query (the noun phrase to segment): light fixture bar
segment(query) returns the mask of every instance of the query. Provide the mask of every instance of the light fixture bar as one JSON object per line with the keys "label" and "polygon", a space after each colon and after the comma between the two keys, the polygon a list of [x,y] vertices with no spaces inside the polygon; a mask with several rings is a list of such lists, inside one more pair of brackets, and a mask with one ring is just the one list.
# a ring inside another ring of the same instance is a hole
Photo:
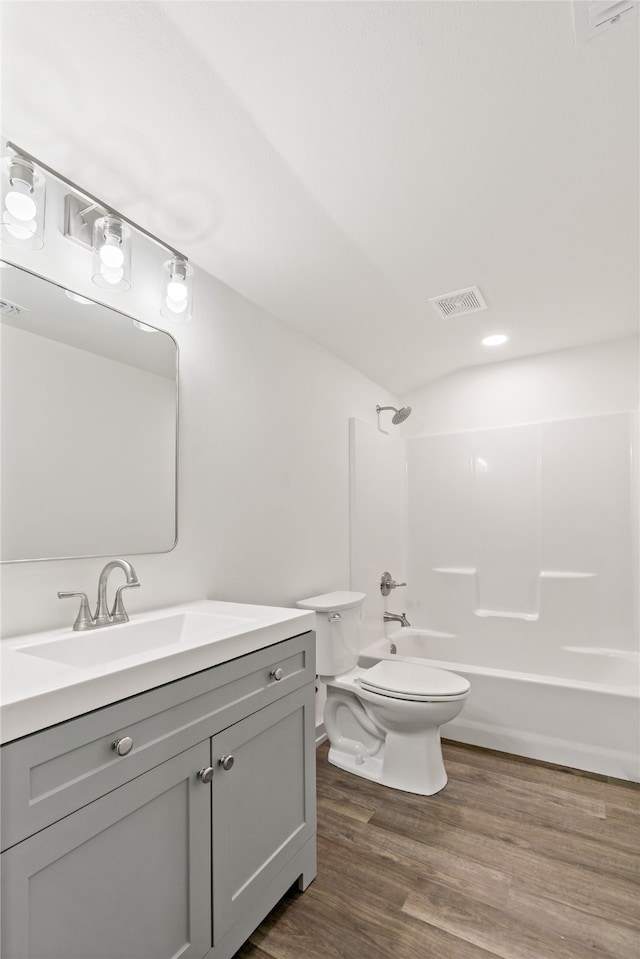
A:
{"label": "light fixture bar", "polygon": [[174,247],[170,245],[113,208],[109,206],[89,192],[53,169],[46,164],[11,141],[6,141],[6,147],[25,159],[32,161],[35,165],[85,198],[103,210],[123,221],[130,227],[139,233],[145,236],[159,246],[186,262],[188,258]]}

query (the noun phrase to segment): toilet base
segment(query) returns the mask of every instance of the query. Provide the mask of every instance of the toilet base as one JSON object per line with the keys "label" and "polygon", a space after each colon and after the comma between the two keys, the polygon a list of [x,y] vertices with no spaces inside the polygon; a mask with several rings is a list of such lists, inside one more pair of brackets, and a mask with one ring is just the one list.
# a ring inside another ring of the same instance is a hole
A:
{"label": "toilet base", "polygon": [[393,733],[389,733],[376,755],[363,757],[330,744],[328,760],[331,764],[353,774],[388,787],[414,794],[428,796],[438,793],[446,786],[447,778],[442,757],[439,729],[430,729],[415,737],[402,736],[400,745]]}

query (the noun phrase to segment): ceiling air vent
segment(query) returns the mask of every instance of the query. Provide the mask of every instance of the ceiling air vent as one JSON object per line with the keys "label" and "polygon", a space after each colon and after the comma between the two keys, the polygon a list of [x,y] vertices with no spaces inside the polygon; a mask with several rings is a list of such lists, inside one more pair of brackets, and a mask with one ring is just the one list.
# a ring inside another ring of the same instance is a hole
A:
{"label": "ceiling air vent", "polygon": [[440,317],[445,318],[462,315],[486,309],[487,305],[477,286],[475,286],[428,299]]}
{"label": "ceiling air vent", "polygon": [[601,34],[638,14],[639,0],[603,0],[603,2],[592,2],[592,0],[574,0],[573,7],[576,43],[585,42]]}
{"label": "ceiling air vent", "polygon": [[0,299],[0,314],[6,316],[17,316],[28,310],[8,300]]}

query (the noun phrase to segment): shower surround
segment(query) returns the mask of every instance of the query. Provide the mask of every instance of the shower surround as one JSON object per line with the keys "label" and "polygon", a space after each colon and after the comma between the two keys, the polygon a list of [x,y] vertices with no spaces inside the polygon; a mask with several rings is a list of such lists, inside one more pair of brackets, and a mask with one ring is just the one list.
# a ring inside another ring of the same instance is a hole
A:
{"label": "shower surround", "polygon": [[[458,671],[471,681],[472,691],[462,715],[444,730],[448,737],[629,779],[640,780],[637,555],[637,413],[618,413],[391,440],[362,423],[352,421],[352,587],[367,592],[370,599],[365,614],[363,664],[394,655],[389,640],[393,637],[398,654]],[[371,551],[376,564],[409,583],[407,589],[389,597],[388,609],[407,612],[412,629],[382,628],[381,599],[372,576]],[[402,559],[394,532],[390,537],[395,565],[385,562],[386,523],[403,527]],[[374,517],[367,505],[375,501],[370,486],[376,486],[376,500],[393,504]]]}

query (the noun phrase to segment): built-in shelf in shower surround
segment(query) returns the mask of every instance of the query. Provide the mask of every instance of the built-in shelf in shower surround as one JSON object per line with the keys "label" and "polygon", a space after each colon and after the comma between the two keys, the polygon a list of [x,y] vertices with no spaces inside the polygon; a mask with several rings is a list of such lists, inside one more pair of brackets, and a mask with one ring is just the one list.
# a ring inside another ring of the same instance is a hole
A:
{"label": "built-in shelf in shower surround", "polygon": [[630,461],[634,424],[633,413],[616,414],[407,439],[408,497],[408,606],[411,625],[478,637],[478,641],[498,630],[517,644],[533,641],[558,647],[574,640],[581,644],[633,648],[633,524]]}
{"label": "built-in shelf in shower surround", "polygon": [[539,574],[542,579],[555,579],[559,580],[564,579],[587,579],[592,578],[597,574],[588,572],[562,571],[543,571]]}
{"label": "built-in shelf in shower surround", "polygon": [[[477,603],[479,592],[479,581],[477,569],[471,568],[434,567],[431,572],[452,575],[473,577],[473,589],[475,600],[473,606],[473,612],[475,616],[485,618],[507,618],[523,620],[533,622],[540,618],[540,610],[542,605],[540,588],[538,588],[536,610],[530,612],[512,611],[505,609],[494,610],[479,607]],[[539,580],[588,579],[593,578],[596,574],[588,572],[562,571],[541,571],[539,575]]]}

